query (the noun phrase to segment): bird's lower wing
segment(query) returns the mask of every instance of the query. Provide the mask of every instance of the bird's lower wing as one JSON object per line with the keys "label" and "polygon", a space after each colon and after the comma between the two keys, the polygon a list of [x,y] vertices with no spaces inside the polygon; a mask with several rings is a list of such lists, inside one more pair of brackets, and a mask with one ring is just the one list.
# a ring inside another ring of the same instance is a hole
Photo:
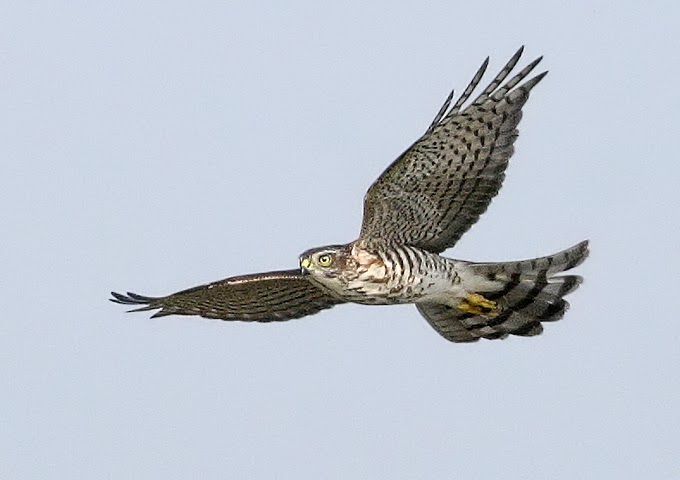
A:
{"label": "bird's lower wing", "polygon": [[129,311],[160,310],[151,317],[159,317],[169,315],[198,315],[202,317],[215,319],[265,322],[274,321],[283,321],[310,315],[344,302],[326,293],[314,285],[298,270],[288,270],[233,277],[188,289],[163,297],[148,297],[129,292],[125,295],[113,292],[111,302],[140,307]]}

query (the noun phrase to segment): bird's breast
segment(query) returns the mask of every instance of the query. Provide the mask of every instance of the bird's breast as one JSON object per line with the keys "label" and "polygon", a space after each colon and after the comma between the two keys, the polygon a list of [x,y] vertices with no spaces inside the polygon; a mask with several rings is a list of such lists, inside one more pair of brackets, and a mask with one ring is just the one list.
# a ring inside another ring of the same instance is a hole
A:
{"label": "bird's breast", "polygon": [[353,246],[351,254],[355,267],[354,272],[346,277],[345,294],[348,300],[358,303],[371,304],[384,304],[411,303],[422,297],[422,287],[423,279],[413,271],[406,268],[398,261],[398,257],[387,252],[375,253]]}

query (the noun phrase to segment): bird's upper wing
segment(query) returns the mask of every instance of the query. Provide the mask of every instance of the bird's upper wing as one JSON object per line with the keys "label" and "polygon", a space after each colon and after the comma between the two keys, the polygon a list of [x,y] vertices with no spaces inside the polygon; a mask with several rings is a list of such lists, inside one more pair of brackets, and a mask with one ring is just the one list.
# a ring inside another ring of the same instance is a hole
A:
{"label": "bird's upper wing", "polygon": [[164,297],[149,297],[131,293],[124,295],[112,292],[112,302],[128,305],[143,305],[131,311],[141,311],[161,309],[151,317],[159,317],[169,315],[198,315],[203,317],[216,319],[267,322],[288,320],[313,314],[344,302],[327,294],[313,284],[298,270],[288,270],[233,277],[181,291]]}
{"label": "bird's upper wing", "polygon": [[518,134],[516,128],[522,116],[522,107],[527,100],[531,90],[548,72],[542,73],[522,83],[542,58],[535,60],[508,81],[503,83],[517,63],[522,53],[522,47],[481,94],[468,106],[461,109],[479,83],[488,65],[487,57],[462,95],[449,110],[454,93],[452,91],[425,134],[387,168],[369,189],[364,199],[364,215],[360,240],[369,244],[376,241],[396,242],[415,246],[438,253],[454,245],[458,240],[477,220],[501,187],[506,167],[514,149],[513,144]]}

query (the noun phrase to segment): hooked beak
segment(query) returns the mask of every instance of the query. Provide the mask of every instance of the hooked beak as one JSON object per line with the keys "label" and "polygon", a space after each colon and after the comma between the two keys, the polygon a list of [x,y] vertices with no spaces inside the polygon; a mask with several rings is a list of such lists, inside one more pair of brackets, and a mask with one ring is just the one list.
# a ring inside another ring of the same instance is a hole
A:
{"label": "hooked beak", "polygon": [[302,258],[300,262],[300,266],[303,274],[307,274],[308,273],[308,269],[311,263],[310,259],[308,258]]}

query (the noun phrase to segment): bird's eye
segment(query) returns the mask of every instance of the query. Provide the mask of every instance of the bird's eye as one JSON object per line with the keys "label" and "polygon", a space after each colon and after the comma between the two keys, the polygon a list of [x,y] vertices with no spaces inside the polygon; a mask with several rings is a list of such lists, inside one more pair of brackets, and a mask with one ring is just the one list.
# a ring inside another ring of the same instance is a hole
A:
{"label": "bird's eye", "polygon": [[319,265],[323,267],[327,267],[331,265],[332,263],[332,256],[329,254],[323,254],[319,256],[317,261]]}

